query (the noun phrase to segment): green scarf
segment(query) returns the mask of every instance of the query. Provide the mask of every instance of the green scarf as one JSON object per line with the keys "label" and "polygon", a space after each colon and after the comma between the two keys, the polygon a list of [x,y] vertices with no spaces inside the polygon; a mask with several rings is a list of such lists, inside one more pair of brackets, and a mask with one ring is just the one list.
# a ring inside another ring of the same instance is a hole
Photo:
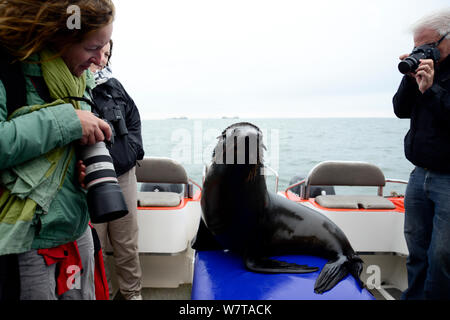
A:
{"label": "green scarf", "polygon": [[[58,191],[63,184],[65,176],[74,153],[74,148],[71,144],[53,150],[44,155],[3,171],[0,175],[0,182],[4,190],[0,195],[0,255],[25,252],[31,249],[31,245],[34,237],[33,219],[37,211],[47,212]],[[70,96],[82,97],[86,89],[86,72],[80,77],[74,77],[61,57],[55,58],[55,54],[48,50],[43,50],[40,55],[42,74],[54,102],[42,105],[25,106],[10,114],[9,119],[33,112],[39,109],[66,103],[63,98]],[[79,101],[71,101],[75,109],[80,109]]]}

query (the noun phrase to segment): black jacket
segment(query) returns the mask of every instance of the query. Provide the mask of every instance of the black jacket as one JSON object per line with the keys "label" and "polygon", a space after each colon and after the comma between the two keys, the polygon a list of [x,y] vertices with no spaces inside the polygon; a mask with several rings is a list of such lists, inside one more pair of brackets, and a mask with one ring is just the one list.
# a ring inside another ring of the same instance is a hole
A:
{"label": "black jacket", "polygon": [[[115,134],[114,138],[114,142],[109,150],[112,157],[117,176],[119,176],[128,171],[136,165],[136,161],[143,159],[144,155],[141,132],[141,124],[139,112],[134,102],[117,79],[111,78],[106,82],[94,88],[92,92],[93,97],[96,107],[94,111],[102,118],[110,121],[113,114],[111,111],[116,107],[120,110],[125,122],[126,127],[125,131],[121,132],[118,121],[113,121]],[[129,132],[126,135],[126,130]]]}
{"label": "black jacket", "polygon": [[410,129],[405,137],[404,144],[406,158],[415,165],[421,167],[426,168],[440,172],[450,173],[450,57],[447,57],[440,65],[435,68],[435,75],[433,86],[423,94],[419,91],[418,86],[414,78],[408,76],[404,76],[398,90],[393,99],[394,111],[398,118],[410,118]]}

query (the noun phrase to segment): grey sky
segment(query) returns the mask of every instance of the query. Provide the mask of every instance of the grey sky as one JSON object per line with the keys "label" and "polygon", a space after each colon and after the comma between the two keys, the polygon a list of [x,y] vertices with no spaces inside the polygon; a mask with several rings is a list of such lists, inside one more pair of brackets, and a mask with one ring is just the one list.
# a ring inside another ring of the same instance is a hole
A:
{"label": "grey sky", "polygon": [[412,51],[413,42],[408,27],[424,14],[448,6],[448,0],[394,0],[375,0],[371,1],[351,0],[331,1],[257,0],[116,0],[117,15],[113,35],[115,43],[112,61],[113,71],[135,101],[143,119],[185,116],[197,118],[230,116],[251,117],[304,117],[393,116],[391,99],[401,79],[401,74],[397,71],[398,55]]}

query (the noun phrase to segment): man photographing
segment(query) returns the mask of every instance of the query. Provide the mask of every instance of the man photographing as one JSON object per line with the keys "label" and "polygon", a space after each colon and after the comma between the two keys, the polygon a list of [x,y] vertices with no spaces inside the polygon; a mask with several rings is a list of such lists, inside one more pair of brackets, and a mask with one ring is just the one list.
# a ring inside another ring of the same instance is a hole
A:
{"label": "man photographing", "polygon": [[410,118],[410,129],[405,138],[404,145],[406,158],[416,166],[410,176],[405,196],[405,218],[404,233],[409,252],[407,261],[408,281],[408,288],[403,294],[402,299],[450,299],[450,133],[450,7],[423,18],[413,26],[414,48],[413,53],[400,56],[399,71],[406,73],[393,99],[394,112],[398,118]]}

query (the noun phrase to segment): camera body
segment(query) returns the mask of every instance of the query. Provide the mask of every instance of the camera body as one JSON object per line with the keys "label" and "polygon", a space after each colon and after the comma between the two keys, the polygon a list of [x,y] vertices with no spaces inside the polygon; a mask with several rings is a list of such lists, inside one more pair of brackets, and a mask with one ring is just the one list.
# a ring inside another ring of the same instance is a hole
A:
{"label": "camera body", "polygon": [[127,135],[128,133],[125,120],[122,114],[122,112],[119,106],[115,104],[113,106],[107,107],[103,107],[101,111],[102,119],[107,122],[110,126],[112,130],[112,135],[113,137]]}
{"label": "camera body", "polygon": [[405,59],[399,63],[398,68],[401,73],[405,74],[416,71],[420,63],[420,59],[432,59],[435,63],[439,61],[440,57],[440,52],[435,44],[426,44],[421,46],[414,48],[411,54]]}

